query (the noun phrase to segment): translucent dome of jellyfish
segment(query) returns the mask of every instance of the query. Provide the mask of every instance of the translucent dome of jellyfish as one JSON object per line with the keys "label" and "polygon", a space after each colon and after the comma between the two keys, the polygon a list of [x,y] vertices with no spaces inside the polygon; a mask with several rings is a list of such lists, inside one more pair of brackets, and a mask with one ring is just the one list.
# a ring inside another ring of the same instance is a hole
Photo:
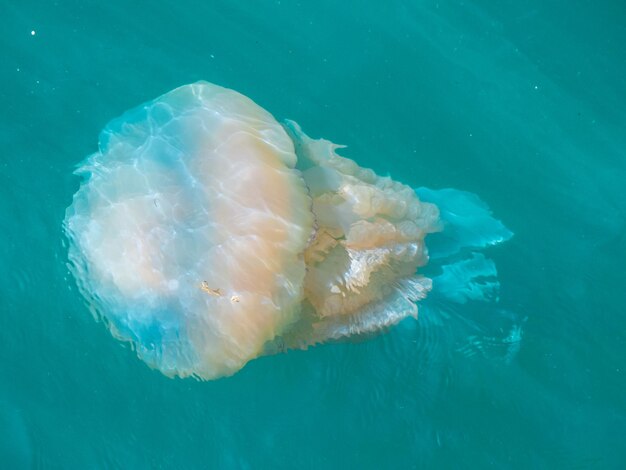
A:
{"label": "translucent dome of jellyfish", "polygon": [[178,88],[111,121],[100,134],[99,151],[87,158],[75,172],[84,179],[65,215],[64,227],[69,243],[69,263],[81,292],[97,319],[102,319],[116,338],[131,343],[140,359],[167,376],[194,377],[206,380],[232,375],[258,356],[384,330],[407,317],[417,317],[418,303],[433,288],[433,281],[417,272],[428,263],[427,235],[438,233],[434,241],[440,295],[459,302],[489,294],[492,285],[476,281],[496,274],[494,264],[479,253],[458,261],[454,256],[465,246],[485,247],[508,239],[512,234],[471,194],[453,190],[416,190],[379,174],[335,153],[339,146],[328,141],[310,139],[295,122],[279,123],[270,113],[240,93],[203,81]]}

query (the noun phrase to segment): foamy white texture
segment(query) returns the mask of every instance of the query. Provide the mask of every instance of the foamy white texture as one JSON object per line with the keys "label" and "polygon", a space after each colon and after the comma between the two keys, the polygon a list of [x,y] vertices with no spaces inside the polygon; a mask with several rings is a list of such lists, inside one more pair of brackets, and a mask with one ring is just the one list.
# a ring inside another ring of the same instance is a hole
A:
{"label": "foamy white texture", "polygon": [[120,339],[131,341],[144,362],[170,376],[197,376],[205,380],[235,373],[251,359],[283,347],[305,347],[313,343],[373,331],[418,313],[414,301],[424,296],[430,282],[414,274],[427,260],[423,236],[437,229],[437,207],[419,201],[412,189],[388,178],[382,178],[335,153],[336,146],[327,141],[308,139],[294,122],[288,125],[289,133],[266,111],[240,93],[204,82],[178,88],[112,121],[100,136],[100,151],[87,159],[76,172],[85,178],[66,214],[65,226],[70,242],[70,260],[80,288],[94,310]]}

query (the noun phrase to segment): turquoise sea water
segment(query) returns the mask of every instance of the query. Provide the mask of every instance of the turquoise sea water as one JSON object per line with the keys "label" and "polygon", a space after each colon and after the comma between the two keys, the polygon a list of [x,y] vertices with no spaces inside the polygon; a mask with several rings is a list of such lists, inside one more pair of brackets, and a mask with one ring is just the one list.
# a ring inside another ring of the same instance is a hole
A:
{"label": "turquoise sea water", "polygon": [[[623,285],[626,278],[626,6],[608,0],[595,5],[560,1],[371,2],[293,1],[30,2],[3,1],[0,23],[0,378],[0,468],[623,468],[626,463],[626,295]],[[413,186],[452,187],[477,193],[515,234],[512,240],[487,252],[497,263],[501,286],[499,308],[522,318],[522,338],[511,354],[502,354],[502,342],[467,338],[467,348],[448,340],[477,309],[460,309],[437,329],[424,318],[406,321],[387,334],[361,342],[328,345],[255,360],[235,376],[212,382],[168,379],[143,364],[91,317],[66,266],[67,249],[60,224],[80,181],[71,173],[77,163],[96,149],[98,133],[110,119],[177,86],[201,79],[244,92],[279,118],[296,119],[309,134],[349,145],[345,155]]]}

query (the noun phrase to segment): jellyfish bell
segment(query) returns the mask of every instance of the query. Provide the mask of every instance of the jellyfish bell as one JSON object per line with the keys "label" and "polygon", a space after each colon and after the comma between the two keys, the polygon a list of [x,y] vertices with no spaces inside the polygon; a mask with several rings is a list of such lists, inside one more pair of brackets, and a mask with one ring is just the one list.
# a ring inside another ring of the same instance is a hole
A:
{"label": "jellyfish bell", "polygon": [[416,273],[428,261],[425,236],[442,229],[437,205],[421,200],[413,189],[338,155],[332,142],[308,138],[295,122],[278,123],[271,114],[238,92],[202,81],[176,89],[111,121],[99,136],[99,151],[87,158],[75,172],[84,178],[66,213],[64,226],[69,242],[69,262],[81,292],[96,315],[104,320],[115,337],[132,343],[140,358],[166,375],[210,379],[237,373],[250,359],[286,348],[304,348],[316,343],[377,331],[417,314],[417,303],[431,288],[431,280]]}

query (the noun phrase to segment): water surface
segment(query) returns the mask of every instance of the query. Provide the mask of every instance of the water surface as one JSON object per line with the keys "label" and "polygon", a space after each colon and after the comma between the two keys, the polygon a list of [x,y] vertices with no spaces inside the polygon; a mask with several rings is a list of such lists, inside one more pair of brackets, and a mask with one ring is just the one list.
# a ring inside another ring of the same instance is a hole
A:
{"label": "water surface", "polygon": [[[3,2],[0,24],[0,147],[0,460],[15,468],[468,468],[622,468],[626,461],[623,439],[626,434],[626,295],[623,286],[626,257],[626,82],[626,9],[618,0],[583,6],[563,1],[393,1],[384,2],[207,1],[111,2]],[[413,186],[452,187],[478,193],[516,235],[511,241],[488,251],[500,270],[500,309],[522,317],[522,338],[512,355],[501,342],[468,338],[465,348],[450,340],[465,315],[479,315],[475,308],[458,309],[451,321],[408,320],[386,335],[360,343],[331,345],[256,360],[232,378],[207,383],[168,379],[144,365],[90,316],[68,271],[61,222],[80,181],[71,174],[76,163],[96,149],[98,133],[110,119],[177,86],[203,79],[244,92],[279,118],[296,119],[309,134],[349,145],[344,154]]]}

